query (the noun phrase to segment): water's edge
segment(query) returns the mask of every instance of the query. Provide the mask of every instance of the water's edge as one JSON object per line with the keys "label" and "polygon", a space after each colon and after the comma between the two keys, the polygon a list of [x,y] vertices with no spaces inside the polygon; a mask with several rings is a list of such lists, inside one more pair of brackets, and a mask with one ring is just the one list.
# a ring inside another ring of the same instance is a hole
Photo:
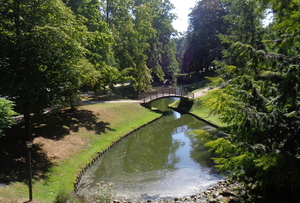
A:
{"label": "water's edge", "polygon": [[89,163],[80,171],[78,176],[76,177],[75,182],[73,187],[74,189],[72,190],[76,193],[78,189],[78,186],[82,177],[82,176],[87,169],[93,164],[104,154],[110,150],[108,149],[110,149],[125,138],[131,134],[136,131],[153,122],[154,122],[164,116],[162,115],[157,118],[154,119],[139,127],[131,131],[123,136],[119,138],[110,145],[110,146],[103,150],[98,153],[97,154],[95,157],[93,157],[91,162]]}
{"label": "water's edge", "polygon": [[[84,173],[103,155],[107,152],[114,146],[121,141],[130,135],[144,127],[162,118],[165,115],[162,115],[157,118],[153,119],[152,121],[148,122],[141,126],[135,129],[123,136],[117,139],[116,141],[112,142],[110,146],[98,153],[97,154],[92,160],[92,161],[83,168],[77,177],[75,182],[74,185],[74,192],[76,193],[78,190],[79,185]],[[188,114],[198,120],[208,124],[209,125],[215,128],[219,128],[219,127],[189,112],[185,112],[185,113],[177,111],[177,109],[175,108],[167,107],[169,108],[176,112],[183,114]],[[187,199],[191,200],[194,198],[199,199],[200,197],[199,195],[195,194],[193,195],[187,195],[184,197],[174,197],[166,198],[166,199],[170,200],[170,198],[173,200],[187,200]],[[148,196],[143,199],[153,200],[158,199],[155,197]],[[215,183],[211,185],[210,185],[203,189],[205,190],[211,186],[214,185],[219,184],[221,183]]]}

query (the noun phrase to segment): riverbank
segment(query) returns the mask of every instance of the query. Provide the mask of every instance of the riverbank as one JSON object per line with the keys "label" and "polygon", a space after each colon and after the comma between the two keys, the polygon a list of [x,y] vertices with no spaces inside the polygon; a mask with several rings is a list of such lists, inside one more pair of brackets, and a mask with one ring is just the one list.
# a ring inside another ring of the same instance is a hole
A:
{"label": "riverbank", "polygon": [[[33,202],[39,202],[44,203],[53,202],[58,193],[66,194],[73,190],[73,185],[80,172],[100,152],[108,147],[114,142],[129,132],[161,116],[161,114],[155,113],[145,108],[141,107],[138,101],[127,100],[123,102],[104,102],[97,104],[91,104],[99,102],[86,102],[90,105],[80,107],[77,111],[72,112],[67,109],[51,116],[48,114],[40,121],[35,121],[33,131],[35,138],[33,152],[33,171],[34,175],[33,188]],[[26,149],[16,150],[19,154],[15,154],[11,151],[8,152],[7,160],[3,160],[2,154],[0,160],[6,167],[1,168],[1,173],[0,180],[13,180],[8,184],[4,181],[5,186],[0,188],[0,202],[26,202],[28,199],[28,189],[26,184],[27,176],[25,157],[26,155]],[[17,139],[19,143],[17,147],[22,148],[20,144],[21,140],[20,133],[16,133],[3,138],[0,146],[6,152],[2,145],[5,143],[8,147],[15,143],[9,143],[9,139]],[[199,197],[204,198],[204,193],[193,197],[199,200]],[[205,95],[205,90],[201,90],[200,96]],[[16,161],[23,163],[16,167]],[[12,174],[14,173],[23,174],[22,176]],[[11,158],[16,156],[20,158]]]}
{"label": "riverbank", "polygon": [[[52,114],[46,114],[45,117],[37,119],[33,118],[34,124],[33,128],[34,140],[34,145],[32,150],[33,166],[33,202],[47,203],[53,202],[58,193],[62,191],[72,191],[76,178],[84,167],[100,152],[104,150],[121,137],[143,125],[161,116],[161,115],[143,107],[137,103],[128,103],[102,103],[89,105],[80,107],[74,112],[68,109]],[[19,124],[8,133],[6,137],[1,138],[0,145],[2,149],[0,159],[2,165],[0,175],[0,182],[6,185],[0,188],[0,202],[10,203],[25,202],[28,200],[28,188],[26,184],[27,176],[25,157],[27,153],[23,145],[20,129],[22,128],[22,124]]]}
{"label": "riverbank", "polygon": [[[183,198],[176,198],[172,201],[177,203],[188,202],[215,203],[220,202],[226,203],[237,202],[252,202],[251,197],[248,193],[249,192],[245,186],[238,182],[235,182],[228,179],[224,179],[226,180],[221,181],[217,184],[210,187],[204,191],[194,195]],[[208,123],[216,128],[225,127],[228,125],[221,122],[219,115],[212,114],[210,109],[209,109],[203,104],[206,98],[206,94],[211,88],[205,88],[203,89],[195,91],[197,96],[193,102],[191,107],[187,107],[188,111],[184,111],[185,108],[179,109],[178,108],[181,102],[185,103],[189,105],[191,103],[184,101],[179,100],[170,105],[169,107],[176,111],[188,113],[203,121]]]}
{"label": "riverbank", "polygon": [[[188,113],[196,117],[201,120],[206,122],[216,127],[224,127],[228,126],[226,124],[221,122],[220,117],[219,115],[216,115],[210,112],[212,111],[203,105],[205,104],[203,104],[206,99],[206,93],[213,89],[212,87],[203,86],[199,89],[195,89],[191,92],[195,95],[193,100],[187,99],[179,100],[168,106],[171,108],[176,111],[184,113]],[[180,103],[181,102],[185,103],[186,104],[181,104],[181,107],[179,107]],[[183,107],[182,109],[180,108]]]}

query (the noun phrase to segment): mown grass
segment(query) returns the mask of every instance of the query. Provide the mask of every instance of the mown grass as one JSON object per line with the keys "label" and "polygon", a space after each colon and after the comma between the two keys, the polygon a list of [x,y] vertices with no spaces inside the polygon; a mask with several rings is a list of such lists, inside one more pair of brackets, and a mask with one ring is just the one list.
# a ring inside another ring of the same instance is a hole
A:
{"label": "mown grass", "polygon": [[[208,107],[204,105],[204,102],[206,98],[206,96],[205,95],[196,99],[192,107],[189,111],[189,113],[193,114],[198,117],[210,123],[219,127],[224,127],[228,126],[227,124],[223,123],[220,119],[220,115],[216,114],[214,114],[212,110]],[[179,107],[180,100],[178,100],[173,103],[169,105],[170,107],[175,108],[175,109]],[[201,89],[193,90],[195,91],[203,89],[204,88],[199,88]]]}
{"label": "mown grass", "polygon": [[[34,166],[38,164],[34,162],[38,159],[33,159],[33,169],[34,173],[33,188],[33,202],[37,202],[48,203],[53,202],[59,190],[65,190],[72,191],[74,182],[79,173],[92,159],[99,152],[107,148],[114,141],[135,129],[160,116],[160,114],[151,111],[143,107],[136,103],[106,103],[84,106],[80,107],[74,114],[70,113],[64,118],[62,113],[54,119],[52,117],[52,122],[45,123],[41,122],[35,124],[35,131],[36,137],[43,137],[44,140],[54,143],[52,147],[58,147],[54,144],[61,142],[65,139],[71,140],[76,138],[82,141],[77,145],[81,145],[69,149],[78,150],[69,152],[69,156],[53,159],[46,159],[51,163],[47,169],[43,171],[35,171]],[[0,188],[0,202],[25,202],[28,198],[28,188],[24,179],[11,182],[7,186]],[[79,111],[81,116],[89,116],[93,118],[84,118],[76,116]],[[33,151],[33,157],[38,156],[37,151]],[[42,178],[38,178],[38,173],[44,173]],[[63,150],[63,147],[56,150]],[[13,169],[17,171],[19,169]]]}
{"label": "mown grass", "polygon": [[216,114],[214,114],[212,110],[205,106],[203,103],[205,101],[206,97],[205,95],[200,97],[195,101],[195,102],[190,112],[191,113],[217,126],[221,127],[225,127],[228,125],[224,123],[220,121],[220,115]]}
{"label": "mown grass", "polygon": [[185,87],[188,91],[194,93],[192,92],[196,92],[207,87],[207,85],[209,82],[209,80],[207,79],[202,79],[204,80],[191,84],[185,86]]}

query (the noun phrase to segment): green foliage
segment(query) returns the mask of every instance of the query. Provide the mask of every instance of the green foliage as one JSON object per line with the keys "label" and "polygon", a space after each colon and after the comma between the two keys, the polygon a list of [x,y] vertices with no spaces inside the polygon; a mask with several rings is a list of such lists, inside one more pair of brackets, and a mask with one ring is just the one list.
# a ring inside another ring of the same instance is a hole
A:
{"label": "green foliage", "polygon": [[84,0],[82,1],[72,0],[67,1],[67,6],[69,6],[75,14],[78,21],[82,22],[87,27],[86,40],[83,45],[87,50],[85,54],[86,61],[92,64],[92,67],[95,69],[88,72],[82,72],[81,74],[84,78],[84,90],[91,90],[95,92],[99,92],[104,90],[106,86],[113,87],[113,85],[125,82],[122,78],[123,76],[120,72],[116,67],[116,63],[114,58],[114,54],[111,47],[113,46],[114,40],[112,34],[109,30],[106,22],[102,20],[103,13],[99,12],[99,8],[102,6],[101,2],[94,0]]}
{"label": "green foliage", "polygon": [[176,64],[174,48],[175,44],[171,37],[175,31],[171,24],[175,16],[171,14],[172,4],[168,1],[155,0],[149,1],[118,0],[114,1],[81,0],[15,1],[9,0],[0,3],[0,40],[1,44],[0,57],[0,94],[14,100],[18,111],[25,115],[27,137],[31,140],[30,123],[30,113],[42,112],[45,108],[59,105],[75,107],[78,103],[78,96],[81,90],[98,92],[103,91],[106,87],[113,88],[114,85],[130,81],[135,89],[139,92],[148,89],[155,75],[162,80],[165,74],[172,74],[176,68]]}
{"label": "green foliage", "polygon": [[[207,136],[210,140],[205,145],[220,156],[214,159],[220,169],[230,171],[232,178],[243,182],[250,187],[252,194],[256,201],[271,202],[297,202],[300,197],[300,160],[299,117],[300,91],[299,87],[300,75],[298,42],[292,43],[299,38],[299,19],[294,16],[299,16],[299,12],[296,8],[300,5],[298,1],[290,1],[280,4],[275,3],[275,1],[258,1],[225,1],[228,14],[225,18],[230,23],[229,35],[222,35],[221,38],[224,43],[229,43],[230,47],[223,52],[225,60],[215,63],[222,68],[218,71],[221,78],[211,80],[213,84],[223,83],[222,87],[209,92],[205,104],[211,108],[213,113],[219,114],[223,122],[230,124],[224,129],[228,136],[220,138]],[[262,40],[263,27],[260,25],[262,9],[271,8],[274,13],[274,21],[267,29],[269,34],[264,37],[268,40]],[[268,6],[259,7],[262,2],[269,2]]]}
{"label": "green foliage", "polygon": [[223,84],[224,83],[224,79],[220,77],[204,77],[210,81],[211,82],[206,85],[210,86],[217,87]]}
{"label": "green foliage", "polygon": [[66,189],[60,189],[57,194],[53,203],[77,203],[82,202],[77,199],[76,195],[72,194],[73,193]]}
{"label": "green foliage", "polygon": [[[113,47],[113,51],[115,55],[116,61],[118,65],[120,70],[125,70],[128,77],[132,77],[132,82],[135,88],[139,91],[143,90],[145,88],[150,84],[151,80],[150,70],[147,68],[146,63],[147,57],[146,52],[149,48],[149,44],[147,42],[149,35],[153,35],[154,29],[151,28],[149,18],[149,14],[145,10],[146,6],[142,6],[137,8],[134,6],[134,2],[130,0],[120,0],[112,4],[109,2],[108,12],[108,17],[107,21],[109,25],[109,28],[112,32],[115,43]],[[149,31],[150,32],[144,33],[148,26],[150,26]]]}
{"label": "green foliage", "polygon": [[203,0],[198,2],[189,15],[189,25],[190,23],[189,31],[187,39],[188,43],[186,53],[189,66],[188,69],[189,72],[194,72],[197,76],[201,71],[208,70],[214,60],[218,60],[221,59],[221,52],[224,46],[219,39],[217,35],[220,33],[226,33],[226,25],[222,17],[226,14],[226,11],[222,4],[222,2],[218,0]]}
{"label": "green foliage", "polygon": [[[223,38],[221,39],[226,41],[226,43],[231,43],[239,41],[249,44],[257,48],[262,48],[261,40],[263,35],[263,31],[261,21],[263,17],[263,12],[260,8],[261,4],[256,0],[222,0],[223,3],[228,13],[224,18],[228,24],[228,31],[230,36],[225,36],[226,40]],[[220,33],[223,34],[225,33]]]}
{"label": "green foliage", "polygon": [[152,10],[150,15],[152,16],[152,25],[156,32],[156,36],[148,41],[151,47],[149,51],[151,51],[147,55],[149,56],[147,62],[148,66],[159,80],[163,81],[164,77],[169,78],[173,78],[175,72],[177,71],[178,67],[175,54],[176,44],[174,39],[171,39],[171,36],[174,35],[175,31],[171,24],[173,20],[174,20],[176,16],[170,12],[175,7],[169,2],[171,1],[166,1],[154,0],[149,5]]}
{"label": "green foliage", "polygon": [[204,95],[195,100],[194,104],[190,112],[191,113],[207,121],[212,124],[221,128],[225,126],[227,126],[229,125],[221,121],[221,115],[217,114],[213,108],[212,110],[208,104],[207,106],[207,100],[210,98],[206,95]]}
{"label": "green foliage", "polygon": [[120,70],[130,70],[126,76],[131,78],[131,82],[138,92],[145,90],[151,85],[153,75],[156,79],[163,80],[165,74],[172,74],[176,66],[175,54],[174,50],[175,44],[171,39],[171,35],[176,31],[172,28],[171,23],[174,17],[170,12],[172,6],[169,1],[154,0],[148,1],[119,0],[112,3],[108,1],[106,7],[107,21],[112,32],[115,43],[113,49],[116,61]]}
{"label": "green foliage", "polygon": [[202,129],[198,130],[195,130],[190,133],[192,133],[198,136],[195,137],[197,137],[202,141],[205,143],[210,141],[214,139],[213,135],[207,131],[205,130],[201,130]]}
{"label": "green foliage", "polygon": [[[73,101],[67,98],[68,95],[78,94],[78,90],[86,80],[83,80],[82,73],[93,72],[94,70],[90,63],[84,59],[84,54],[88,52],[82,45],[85,41],[86,27],[76,20],[72,12],[60,1],[53,0],[45,1],[9,1],[1,7],[0,28],[5,31],[0,33],[0,38],[2,46],[0,53],[0,80],[1,84],[0,91],[1,95],[7,96],[15,101],[18,111],[25,115],[27,138],[31,139],[29,114],[32,112],[39,112],[46,108],[59,104],[60,102]],[[72,92],[72,94],[66,94],[62,97],[62,92]],[[80,69],[84,67],[84,72]]]}
{"label": "green foliage", "polygon": [[225,156],[229,154],[227,153],[231,153],[235,151],[235,149],[234,145],[232,145],[230,141],[229,141],[224,138],[219,138],[217,139],[206,143],[205,146],[210,147],[212,151],[214,151],[221,156]]}
{"label": "green foliage", "polygon": [[16,115],[17,115],[17,113],[13,111],[13,102],[0,97],[0,137],[4,128],[8,128],[15,123],[13,121],[13,116]]}
{"label": "green foliage", "polygon": [[66,203],[70,197],[70,195],[68,191],[66,190],[59,190],[56,197],[54,201],[54,203]]}

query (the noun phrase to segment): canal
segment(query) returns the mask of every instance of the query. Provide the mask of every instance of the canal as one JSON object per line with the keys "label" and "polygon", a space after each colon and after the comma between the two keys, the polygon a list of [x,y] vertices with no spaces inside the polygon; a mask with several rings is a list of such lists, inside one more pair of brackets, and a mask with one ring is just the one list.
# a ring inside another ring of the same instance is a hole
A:
{"label": "canal", "polygon": [[[78,186],[77,194],[90,200],[96,197],[108,195],[103,193],[112,193],[114,199],[135,201],[161,198],[162,199],[178,197],[182,197],[195,194],[209,186],[216,183],[224,178],[213,171],[213,163],[211,160],[211,155],[204,147],[202,143],[198,139],[187,133],[192,130],[199,129],[212,129],[213,127],[199,120],[188,114],[180,114],[167,108],[168,104],[173,103],[176,98],[166,98],[157,100],[151,103],[151,106],[159,109],[165,113],[163,117],[148,125],[134,132],[113,147],[96,161],[83,175]],[[99,192],[100,187],[104,188],[103,192]]]}

